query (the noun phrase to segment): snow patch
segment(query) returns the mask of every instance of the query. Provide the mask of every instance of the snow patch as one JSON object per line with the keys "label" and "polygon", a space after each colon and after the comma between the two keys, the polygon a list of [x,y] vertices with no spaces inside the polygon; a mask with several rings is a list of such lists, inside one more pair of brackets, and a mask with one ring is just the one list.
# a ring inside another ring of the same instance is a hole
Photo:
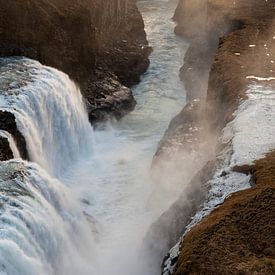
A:
{"label": "snow patch", "polygon": [[223,137],[226,140],[231,140],[233,148],[233,152],[230,167],[237,165],[251,164],[256,160],[264,157],[266,153],[275,148],[275,129],[274,125],[275,111],[274,104],[275,106],[275,91],[258,85],[250,87],[247,93],[248,99],[241,103],[235,115],[235,119],[225,127]]}

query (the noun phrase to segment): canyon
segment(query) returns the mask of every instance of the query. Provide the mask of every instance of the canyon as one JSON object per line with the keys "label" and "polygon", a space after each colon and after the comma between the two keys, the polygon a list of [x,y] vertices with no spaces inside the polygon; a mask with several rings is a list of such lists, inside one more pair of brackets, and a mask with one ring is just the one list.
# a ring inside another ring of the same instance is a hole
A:
{"label": "canyon", "polygon": [[0,0],[0,131],[0,222],[2,234],[0,238],[0,269],[3,274],[110,274],[131,275],[214,274],[275,274],[275,210],[274,206],[275,156],[274,124],[275,112],[275,45],[275,1],[245,0],[157,0],[153,1],[115,0],[98,1],[94,0],[17,0],[11,3]]}

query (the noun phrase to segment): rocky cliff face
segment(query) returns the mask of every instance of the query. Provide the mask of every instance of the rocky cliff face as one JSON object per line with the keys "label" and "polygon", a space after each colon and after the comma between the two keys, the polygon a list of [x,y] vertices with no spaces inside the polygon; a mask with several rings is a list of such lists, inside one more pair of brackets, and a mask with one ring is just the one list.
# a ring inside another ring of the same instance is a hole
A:
{"label": "rocky cliff face", "polygon": [[[253,104],[260,104],[265,97],[265,89],[274,95],[274,60],[275,56],[274,33],[274,1],[218,1],[213,0],[203,1],[195,1],[181,0],[174,18],[179,22],[175,32],[188,38],[191,44],[186,56],[184,65],[181,71],[181,77],[185,82],[190,102],[182,113],[171,124],[161,144],[154,162],[161,162],[161,158],[168,158],[172,149],[167,149],[171,145],[178,154],[184,152],[191,146],[186,140],[186,135],[201,150],[200,146],[207,136],[212,137],[206,142],[206,146],[212,145],[215,165],[207,170],[203,169],[204,177],[200,185],[204,188],[198,188],[193,179],[188,185],[191,190],[193,185],[194,197],[188,200],[188,189],[185,188],[181,197],[156,223],[149,234],[157,237],[154,233],[163,228],[169,235],[167,243],[173,246],[170,236],[177,237],[191,229],[181,240],[180,244],[171,250],[164,263],[163,274],[274,274],[274,224],[270,224],[269,220],[274,220],[274,191],[273,176],[274,152],[255,162],[255,166],[244,160],[245,165],[234,167],[232,158],[242,147],[233,147],[235,131],[227,142],[223,141],[224,133],[244,107],[245,101],[252,98],[247,94],[248,90],[255,89],[257,94],[253,94]],[[243,186],[247,178],[241,174],[249,175],[252,189],[234,194],[219,208],[197,225],[186,218],[192,217],[197,205],[190,211],[194,198],[205,199],[203,193],[209,189],[209,194],[201,215],[206,215],[211,199],[217,200],[218,204],[223,202],[223,193],[222,188],[230,190],[227,195],[237,190],[231,186]],[[262,125],[258,124],[255,131],[253,126],[239,128],[240,132],[247,131],[248,135],[255,136],[255,142],[261,135]],[[247,115],[246,120],[251,126],[251,118],[257,124],[257,117],[261,115],[260,105],[253,110],[255,116]],[[201,102],[199,112],[190,109],[190,105],[197,101],[196,97]],[[229,157],[229,165],[226,170],[220,169],[221,162]],[[251,148],[243,154],[247,158],[254,149]],[[268,145],[270,150],[274,149],[274,140]],[[186,162],[180,162],[176,167],[186,166]],[[261,146],[256,142],[253,147],[265,146],[264,141]],[[265,232],[258,237],[254,235],[260,231]],[[158,253],[162,249],[153,247]],[[195,127],[198,131],[189,131]],[[154,238],[154,243],[158,242],[158,238]],[[186,127],[191,122],[193,127]],[[182,217],[182,213],[187,213],[187,216]]]}
{"label": "rocky cliff face", "polygon": [[251,189],[235,193],[229,198],[225,200],[224,204],[215,210],[184,237],[181,247],[181,251],[177,265],[174,274],[274,274],[275,270],[275,263],[274,259],[275,255],[274,215],[275,207],[275,180],[274,176],[275,166],[274,152],[254,164],[252,171],[253,179],[255,186]]}
{"label": "rocky cliff face", "polygon": [[[113,117],[119,119],[135,107],[135,100],[129,87],[139,82],[140,75],[145,72],[149,64],[148,58],[150,51],[147,41],[142,18],[134,0],[109,0],[105,1],[93,0],[78,0],[74,1],[66,0],[18,0],[10,2],[0,0],[0,56],[4,57],[11,56],[25,56],[39,61],[43,64],[56,68],[66,73],[79,84],[86,102],[90,121],[94,124]],[[28,158],[24,139],[16,129],[16,121],[9,112],[2,112],[0,129],[6,130],[13,135],[23,158]],[[3,159],[9,159],[11,154],[5,151],[7,140],[2,139]]]}
{"label": "rocky cliff face", "polygon": [[56,68],[66,73],[80,85],[87,100],[88,111],[92,122],[100,120],[107,115],[118,117],[133,109],[135,102],[130,90],[125,87],[135,84],[139,81],[139,77],[147,68],[149,51],[142,18],[136,6],[135,1],[129,0],[102,1],[92,0],[79,0],[75,1],[63,0],[19,0],[11,2],[0,1],[0,56],[24,56],[38,60],[42,63]]}

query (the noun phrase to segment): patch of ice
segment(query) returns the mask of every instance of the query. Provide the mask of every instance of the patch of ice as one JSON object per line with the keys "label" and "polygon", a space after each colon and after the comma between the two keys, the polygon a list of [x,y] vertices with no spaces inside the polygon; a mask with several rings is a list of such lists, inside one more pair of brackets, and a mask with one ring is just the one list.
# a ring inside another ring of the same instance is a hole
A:
{"label": "patch of ice", "polygon": [[275,129],[274,125],[275,111],[275,91],[261,86],[251,86],[247,92],[248,99],[241,104],[238,110],[235,114],[235,119],[227,125],[224,131],[224,139],[232,139],[233,152],[230,165],[231,167],[237,165],[251,164],[256,160],[264,157],[266,153],[275,148]]}
{"label": "patch of ice", "polygon": [[[264,78],[266,77],[260,77],[254,76],[250,75],[252,76],[247,76],[246,79],[252,79],[260,81],[270,81],[275,80],[275,77],[270,77]],[[271,62],[272,63],[275,61]]]}
{"label": "patch of ice", "polygon": [[181,242],[179,241],[169,252],[168,257],[164,263],[164,268],[162,274],[163,275],[169,275],[173,274],[174,270],[176,266],[176,263],[180,253],[180,248]]}

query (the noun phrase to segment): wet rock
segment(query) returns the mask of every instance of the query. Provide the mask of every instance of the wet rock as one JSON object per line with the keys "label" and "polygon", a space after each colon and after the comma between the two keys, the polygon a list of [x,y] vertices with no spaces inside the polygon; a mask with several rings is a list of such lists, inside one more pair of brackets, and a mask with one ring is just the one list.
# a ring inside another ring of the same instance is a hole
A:
{"label": "wet rock", "polygon": [[[16,121],[14,114],[11,113],[6,111],[1,111],[0,109],[0,129],[6,131],[12,135],[16,143],[18,150],[19,151],[22,158],[28,160],[29,158],[25,138],[17,128]],[[10,149],[8,142],[1,139],[1,146],[0,151],[1,149],[1,155],[3,155],[3,159],[1,160],[7,160],[13,158],[13,155]]]}
{"label": "wet rock", "polygon": [[[274,152],[263,159],[256,161],[255,165],[235,166],[232,171],[252,175],[253,188],[233,194],[222,204],[201,222],[194,227],[182,240],[179,259],[173,274],[274,274],[274,269],[274,242],[275,238],[274,234],[275,228],[273,223],[274,217]],[[214,32],[219,40],[217,49],[214,53],[209,75],[209,79],[205,77],[205,89],[202,95],[206,96],[204,115],[208,123],[209,132],[216,133],[218,137],[225,125],[234,118],[234,113],[246,96],[245,92],[251,84],[260,84],[257,79],[252,79],[246,76],[259,76],[263,78],[274,78],[274,63],[273,59],[275,55],[274,38],[274,1],[223,1],[207,0],[207,14],[217,14],[214,22],[217,23],[220,18],[225,18],[225,26],[231,22],[231,27],[222,32],[218,32],[216,27],[207,30]],[[186,5],[192,5],[191,1],[181,0],[176,16],[179,23],[177,32],[183,35],[187,33],[192,45],[196,39],[181,24],[180,11]],[[267,81],[261,84],[271,89],[275,87],[273,81]],[[187,70],[182,70],[184,80],[190,81]],[[195,27],[199,27],[201,20],[195,21]],[[221,177],[226,177],[226,171],[221,173]],[[196,57],[190,54],[190,62]],[[222,150],[219,143],[216,151]],[[195,70],[195,76],[202,75]],[[198,5],[194,10],[199,14]],[[195,67],[199,67],[199,62],[195,62]],[[202,27],[205,31],[205,23]],[[186,65],[190,65],[188,59]],[[200,4],[195,0],[196,5]]]}
{"label": "wet rock", "polygon": [[131,90],[127,87],[121,84],[118,79],[114,74],[109,73],[108,75],[101,71],[97,73],[96,78],[90,82],[89,89],[92,93],[87,93],[85,96],[87,104],[87,108],[89,115],[89,120],[95,125],[104,121],[114,118],[119,119],[126,114],[134,109],[136,102],[132,94]]}
{"label": "wet rock", "polygon": [[13,154],[11,149],[10,148],[8,139],[3,137],[0,137],[0,161],[6,161],[13,158]]}

